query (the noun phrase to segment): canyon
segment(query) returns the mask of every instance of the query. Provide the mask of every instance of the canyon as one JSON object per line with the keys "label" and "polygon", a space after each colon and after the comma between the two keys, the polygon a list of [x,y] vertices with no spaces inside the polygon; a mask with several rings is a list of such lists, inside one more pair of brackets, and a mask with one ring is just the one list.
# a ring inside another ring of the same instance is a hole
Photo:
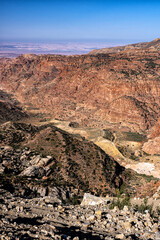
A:
{"label": "canyon", "polygon": [[10,93],[14,94],[18,101],[26,105],[31,105],[40,109],[40,111],[50,113],[53,118],[57,118],[63,120],[78,121],[82,126],[99,127],[104,128],[108,127],[111,123],[119,128],[127,128],[133,131],[141,131],[149,129],[155,124],[159,117],[160,95],[160,84],[159,80],[160,68],[160,51],[136,50],[104,54],[73,56],[47,55],[22,55],[15,59],[0,60],[0,79],[1,89]]}
{"label": "canyon", "polygon": [[[92,239],[149,239],[154,239],[159,227],[158,223],[159,215],[149,216],[148,212],[138,213],[133,205],[129,210],[126,206],[122,209],[109,209],[112,204],[95,207],[79,205],[86,192],[105,198],[111,198],[111,202],[117,200],[123,202],[126,198],[139,199],[149,198],[151,202],[160,200],[160,47],[160,38],[151,42],[134,44],[121,47],[107,48],[92,51],[88,54],[68,56],[58,55],[44,55],[24,54],[12,59],[0,58],[0,190],[2,194],[0,201],[0,207],[3,213],[0,224],[3,229],[4,240],[8,233],[3,225],[7,224],[19,239],[35,239],[39,235],[43,239]],[[30,219],[34,221],[31,231],[26,232]],[[127,222],[126,218],[130,219],[130,225],[123,226],[122,221]],[[108,232],[104,231],[105,226],[110,226],[112,231]],[[74,226],[78,228],[77,233],[70,229]],[[146,230],[139,222],[138,218],[141,218]],[[35,211],[36,207],[42,209],[42,213]],[[110,222],[113,217],[115,225]],[[53,225],[51,218],[56,219]],[[18,236],[15,229],[21,232]],[[22,207],[17,209],[19,202]],[[36,224],[41,226],[38,231]],[[21,218],[24,227],[19,222]],[[13,220],[9,220],[11,213]],[[48,215],[50,210],[53,216]],[[155,229],[152,234],[146,235]],[[11,198],[13,205],[9,204]],[[125,229],[122,234],[121,227]],[[65,222],[65,229],[62,223]],[[44,225],[46,220],[48,225]]]}

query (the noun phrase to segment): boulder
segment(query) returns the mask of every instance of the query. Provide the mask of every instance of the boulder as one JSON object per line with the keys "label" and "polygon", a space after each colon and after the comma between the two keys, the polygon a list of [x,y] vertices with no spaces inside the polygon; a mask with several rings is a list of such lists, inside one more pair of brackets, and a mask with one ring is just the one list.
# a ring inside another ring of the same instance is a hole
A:
{"label": "boulder", "polygon": [[29,167],[19,174],[20,176],[24,176],[37,177],[43,177],[45,174],[45,170],[41,167],[33,166],[31,166]]}
{"label": "boulder", "polygon": [[88,193],[85,193],[83,199],[81,203],[81,206],[89,205],[93,206],[101,204],[107,204],[111,201],[108,199],[103,197],[99,197],[92,195]]}

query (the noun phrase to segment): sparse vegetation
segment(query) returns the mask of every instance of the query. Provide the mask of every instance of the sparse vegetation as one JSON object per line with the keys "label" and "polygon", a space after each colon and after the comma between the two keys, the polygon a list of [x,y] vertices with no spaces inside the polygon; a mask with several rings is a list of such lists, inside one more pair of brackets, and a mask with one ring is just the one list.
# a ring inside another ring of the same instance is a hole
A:
{"label": "sparse vegetation", "polygon": [[155,181],[157,181],[157,178],[156,178],[151,175],[139,174],[141,176],[147,180],[147,182],[150,182],[154,180]]}
{"label": "sparse vegetation", "polygon": [[110,209],[113,209],[116,205],[120,210],[124,208],[124,206],[126,206],[130,207],[131,205],[130,200],[130,196],[128,195],[123,198],[119,196],[118,195],[117,199],[114,199],[110,205]]}
{"label": "sparse vegetation", "polygon": [[115,138],[113,134],[110,130],[106,130],[105,128],[104,133],[105,133],[103,137],[111,141],[114,141]]}
{"label": "sparse vegetation", "polygon": [[148,68],[155,68],[157,64],[150,59],[149,59],[147,63],[144,65]]}
{"label": "sparse vegetation", "polygon": [[145,198],[143,203],[139,205],[138,204],[134,205],[134,209],[139,212],[144,213],[142,214],[146,213],[146,210],[151,216],[153,213],[153,204],[148,204],[148,200],[149,199]]}
{"label": "sparse vegetation", "polygon": [[146,135],[141,134],[137,132],[121,132],[123,133],[119,133],[117,136],[118,140],[121,141],[130,141],[137,142],[141,142],[145,140],[146,140]]}

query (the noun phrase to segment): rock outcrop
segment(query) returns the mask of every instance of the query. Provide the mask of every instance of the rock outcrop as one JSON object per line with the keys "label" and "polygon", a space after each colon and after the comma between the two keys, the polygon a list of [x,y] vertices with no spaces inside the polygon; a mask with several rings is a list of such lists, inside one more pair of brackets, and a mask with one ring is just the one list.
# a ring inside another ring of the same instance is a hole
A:
{"label": "rock outcrop", "polygon": [[97,197],[88,193],[85,193],[83,197],[83,199],[81,203],[81,206],[94,206],[102,204],[106,204],[110,202],[110,199],[109,199],[102,197]]}
{"label": "rock outcrop", "polygon": [[143,147],[143,151],[149,154],[153,154],[152,155],[156,154],[160,154],[160,118],[155,125],[150,131],[148,135],[148,141],[144,143]]}

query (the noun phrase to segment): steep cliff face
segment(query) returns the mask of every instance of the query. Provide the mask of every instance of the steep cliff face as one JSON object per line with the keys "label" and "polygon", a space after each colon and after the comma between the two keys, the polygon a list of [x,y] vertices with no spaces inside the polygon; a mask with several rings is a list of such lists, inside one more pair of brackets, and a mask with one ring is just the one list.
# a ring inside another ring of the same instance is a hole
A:
{"label": "steep cliff face", "polygon": [[83,126],[101,127],[105,128],[110,123],[114,123],[119,126],[123,125],[128,127],[134,131],[146,130],[155,124],[159,116],[160,98],[160,51],[138,50],[140,51],[124,51],[119,53],[91,55],[73,56],[43,55],[39,56],[33,55],[23,55],[15,59],[0,62],[0,80],[1,88],[6,90],[11,93],[15,94],[18,100],[26,104],[31,104],[35,107],[39,107],[41,111],[51,113],[54,118],[58,118],[62,120],[77,121]]}
{"label": "steep cliff face", "polygon": [[154,127],[151,129],[149,135],[148,133],[148,138],[152,138],[159,137],[160,135],[160,118],[159,118]]}
{"label": "steep cliff face", "polygon": [[160,117],[156,124],[151,130],[148,136],[148,140],[145,144],[144,142],[143,148],[143,151],[149,154],[160,154]]}

